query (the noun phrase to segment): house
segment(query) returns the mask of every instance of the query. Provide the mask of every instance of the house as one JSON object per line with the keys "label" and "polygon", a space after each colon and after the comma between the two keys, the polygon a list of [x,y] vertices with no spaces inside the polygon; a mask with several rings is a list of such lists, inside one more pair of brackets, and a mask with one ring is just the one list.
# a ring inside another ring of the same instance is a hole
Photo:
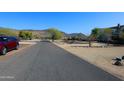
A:
{"label": "house", "polygon": [[124,37],[121,36],[124,34],[124,25],[117,24],[119,25],[111,27],[105,28],[99,28],[99,34],[100,32],[98,39],[99,41],[106,42],[111,41],[109,42],[120,43],[124,43]]}
{"label": "house", "polygon": [[117,24],[119,25],[112,27],[109,28],[112,29],[112,38],[115,39],[120,39],[120,35],[124,32],[124,25]]}

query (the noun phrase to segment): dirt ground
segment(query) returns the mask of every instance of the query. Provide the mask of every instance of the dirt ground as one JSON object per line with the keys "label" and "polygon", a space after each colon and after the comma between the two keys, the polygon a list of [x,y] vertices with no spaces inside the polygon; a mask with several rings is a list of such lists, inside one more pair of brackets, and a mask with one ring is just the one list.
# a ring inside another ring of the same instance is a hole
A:
{"label": "dirt ground", "polygon": [[[111,64],[113,63],[112,59],[117,56],[121,56],[124,55],[124,47],[110,47],[94,48],[84,47],[82,46],[87,46],[87,44],[73,44],[61,43],[55,42],[53,43],[60,47],[73,54],[83,59],[88,61],[90,63],[97,66],[98,67],[118,77],[122,79],[123,81],[124,79],[124,63],[123,66],[116,66]],[[101,46],[101,45],[101,44],[95,43],[92,45],[97,46]],[[104,46],[104,45],[103,43],[102,46]]]}

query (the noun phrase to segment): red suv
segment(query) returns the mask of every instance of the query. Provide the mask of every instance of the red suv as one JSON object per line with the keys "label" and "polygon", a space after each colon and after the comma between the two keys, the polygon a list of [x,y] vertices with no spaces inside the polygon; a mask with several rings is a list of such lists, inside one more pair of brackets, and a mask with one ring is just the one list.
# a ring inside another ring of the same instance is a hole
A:
{"label": "red suv", "polygon": [[0,54],[4,55],[9,51],[15,49],[17,50],[19,47],[19,43],[17,38],[16,37],[6,36],[0,36]]}

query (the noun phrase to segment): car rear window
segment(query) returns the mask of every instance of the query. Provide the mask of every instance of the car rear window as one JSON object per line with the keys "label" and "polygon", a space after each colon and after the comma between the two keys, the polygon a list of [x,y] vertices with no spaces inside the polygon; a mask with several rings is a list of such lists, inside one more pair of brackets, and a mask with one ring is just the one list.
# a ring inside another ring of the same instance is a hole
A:
{"label": "car rear window", "polygon": [[0,41],[15,41],[18,40],[14,37],[0,37]]}
{"label": "car rear window", "polygon": [[14,37],[10,37],[9,40],[11,41],[15,41],[18,40]]}
{"label": "car rear window", "polygon": [[5,37],[0,37],[0,41],[6,41],[9,40]]}
{"label": "car rear window", "polygon": [[3,41],[3,38],[0,37],[0,41]]}

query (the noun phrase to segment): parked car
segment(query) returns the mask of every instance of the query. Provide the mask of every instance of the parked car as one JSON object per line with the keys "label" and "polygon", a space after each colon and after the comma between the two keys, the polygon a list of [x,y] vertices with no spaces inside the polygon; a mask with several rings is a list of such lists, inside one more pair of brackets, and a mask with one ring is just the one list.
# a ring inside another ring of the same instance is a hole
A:
{"label": "parked car", "polygon": [[0,54],[5,55],[8,51],[16,49],[16,51],[19,47],[19,42],[17,38],[16,37],[8,36],[0,36]]}

